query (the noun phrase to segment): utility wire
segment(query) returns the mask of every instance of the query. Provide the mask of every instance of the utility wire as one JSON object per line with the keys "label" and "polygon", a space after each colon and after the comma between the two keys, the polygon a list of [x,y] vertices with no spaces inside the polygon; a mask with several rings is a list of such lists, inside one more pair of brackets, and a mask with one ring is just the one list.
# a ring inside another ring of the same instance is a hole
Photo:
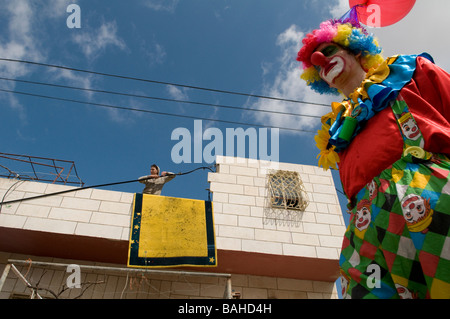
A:
{"label": "utility wire", "polygon": [[173,86],[186,88],[207,91],[219,93],[237,95],[257,98],[273,100],[296,103],[316,105],[321,106],[325,106],[329,107],[329,104],[309,102],[299,100],[287,99],[283,98],[260,95],[246,93],[226,90],[207,88],[196,86],[160,81],[153,80],[134,77],[101,72],[94,71],[77,68],[44,63],[35,62],[31,61],[15,59],[5,58],[0,58],[0,61],[14,62],[54,68],[97,75],[116,78],[129,80]]}
{"label": "utility wire", "polygon": [[288,112],[276,111],[261,109],[244,108],[235,106],[216,104],[207,103],[194,101],[173,99],[163,98],[145,95],[141,95],[114,91],[103,90],[86,88],[64,85],[43,82],[24,80],[15,79],[0,77],[0,80],[10,81],[29,84],[47,86],[68,89],[98,93],[101,93],[117,95],[131,97],[147,99],[170,102],[175,102],[182,103],[205,106],[210,106],[222,108],[237,109],[235,110],[246,111],[263,112],[268,113],[304,117],[321,118],[321,115],[315,115],[292,113]]}
{"label": "utility wire", "polygon": [[[125,181],[102,184],[97,185],[87,186],[76,188],[66,190],[52,193],[39,195],[31,197],[6,201],[1,200],[0,207],[1,209],[2,205],[25,201],[28,200],[37,199],[52,196],[59,195],[67,193],[93,188],[105,187],[109,186],[138,182],[142,180],[152,179],[150,178],[145,178],[143,179],[136,179]],[[170,175],[186,175],[198,170],[203,169],[207,169],[214,173],[212,169],[215,165],[205,166],[199,167],[190,171],[177,173]],[[6,196],[6,192],[4,198]]]}
{"label": "utility wire", "polygon": [[99,103],[90,102],[58,97],[44,95],[31,93],[27,92],[10,90],[4,89],[0,89],[0,92],[3,92],[16,94],[35,97],[48,99],[67,102],[82,104],[115,109],[140,112],[163,115],[179,117],[188,118],[198,120],[212,121],[225,123],[242,125],[249,126],[255,126],[269,128],[277,128],[282,130],[286,130],[298,132],[311,133],[316,133],[315,131],[281,127],[264,125],[260,124],[247,123],[225,120],[218,119],[204,118],[196,116],[183,115],[164,112],[154,111],[136,108],[132,107],[128,107]]}

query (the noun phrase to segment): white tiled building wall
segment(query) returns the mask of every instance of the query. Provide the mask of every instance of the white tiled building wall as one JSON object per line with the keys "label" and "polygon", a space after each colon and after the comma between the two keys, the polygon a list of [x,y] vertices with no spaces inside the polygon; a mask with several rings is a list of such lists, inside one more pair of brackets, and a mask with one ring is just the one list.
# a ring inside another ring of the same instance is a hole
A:
{"label": "white tiled building wall", "polygon": [[275,167],[268,162],[239,158],[233,158],[218,156],[216,160],[218,167],[216,173],[209,173],[208,179],[213,196],[217,243],[219,249],[224,249],[272,254],[330,259],[338,259],[345,227],[332,176],[330,172],[311,166],[286,163],[277,163],[276,169],[298,172],[303,183],[309,199],[309,204],[304,212],[298,212],[300,222],[294,225],[282,222],[278,223],[265,220],[264,213],[267,204],[266,200],[267,190],[267,173],[273,171]]}
{"label": "white tiled building wall", "polygon": [[[58,195],[54,195],[42,198],[2,205],[0,215],[0,226],[30,230],[75,235],[98,237],[119,240],[128,240],[129,232],[131,208],[134,194],[98,189],[85,189]],[[9,179],[0,179],[0,195],[4,202],[20,199],[24,199],[45,194],[50,194],[76,188],[69,186],[59,185],[26,181],[20,181]]]}

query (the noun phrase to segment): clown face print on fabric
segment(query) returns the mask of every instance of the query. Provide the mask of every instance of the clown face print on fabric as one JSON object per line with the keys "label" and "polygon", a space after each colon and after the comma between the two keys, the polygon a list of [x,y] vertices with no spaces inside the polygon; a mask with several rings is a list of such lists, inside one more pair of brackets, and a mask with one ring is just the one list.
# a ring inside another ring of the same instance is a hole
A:
{"label": "clown face print on fabric", "polygon": [[413,119],[410,113],[405,113],[399,120],[400,125],[401,123],[401,129],[406,138],[407,138],[411,140],[417,140],[421,135],[420,131],[417,125]]}
{"label": "clown face print on fabric", "polygon": [[367,187],[369,191],[369,199],[372,200],[377,196],[378,192],[378,187],[375,181],[376,180],[372,180],[371,182],[367,184]]}
{"label": "clown face print on fabric", "polygon": [[424,231],[428,227],[431,222],[432,214],[432,210],[429,201],[415,194],[409,194],[403,198],[401,203],[403,215],[406,221],[408,227],[410,231],[415,232],[420,232]]}
{"label": "clown face print on fabric", "polygon": [[356,228],[360,231],[367,229],[371,221],[371,216],[370,209],[371,203],[367,200],[361,200],[358,204],[355,219],[355,224]]}
{"label": "clown face print on fabric", "polygon": [[395,284],[396,289],[401,300],[402,299],[416,299],[416,295],[414,294],[408,289],[402,285],[398,284]]}
{"label": "clown face print on fabric", "polygon": [[343,299],[345,299],[347,298],[347,294],[349,283],[350,282],[346,276],[342,275],[340,276],[341,290],[341,294]]}

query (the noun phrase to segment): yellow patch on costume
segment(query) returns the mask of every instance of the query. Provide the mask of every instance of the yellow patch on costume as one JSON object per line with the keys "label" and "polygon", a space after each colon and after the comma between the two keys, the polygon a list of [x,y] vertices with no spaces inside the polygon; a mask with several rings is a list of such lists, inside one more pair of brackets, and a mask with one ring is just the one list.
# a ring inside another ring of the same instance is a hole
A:
{"label": "yellow patch on costume", "polygon": [[398,183],[403,177],[404,173],[403,170],[397,170],[396,168],[392,168],[392,180],[394,183]]}
{"label": "yellow patch on costume", "polygon": [[430,293],[432,299],[450,299],[450,284],[436,278],[434,278],[431,286]]}
{"label": "yellow patch on costume", "polygon": [[418,172],[417,171],[414,175],[412,180],[410,184],[409,183],[410,187],[424,189],[428,183],[430,179],[430,176],[427,176],[422,174]]}
{"label": "yellow patch on costume", "polygon": [[354,232],[357,237],[361,239],[364,239],[365,234],[367,230],[367,228],[361,231],[359,230],[355,227]]}
{"label": "yellow patch on costume", "polygon": [[405,278],[391,273],[391,276],[394,283],[397,284],[401,285],[405,287],[408,287],[408,279]]}

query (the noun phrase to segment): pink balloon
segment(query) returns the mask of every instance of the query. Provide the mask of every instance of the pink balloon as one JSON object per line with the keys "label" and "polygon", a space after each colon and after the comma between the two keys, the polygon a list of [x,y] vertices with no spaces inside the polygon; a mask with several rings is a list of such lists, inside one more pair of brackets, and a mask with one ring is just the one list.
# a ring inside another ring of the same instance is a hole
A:
{"label": "pink balloon", "polygon": [[415,4],[415,0],[349,0],[350,8],[359,5],[356,9],[359,21],[367,26],[378,27],[383,27],[391,25],[403,19],[411,10]]}

